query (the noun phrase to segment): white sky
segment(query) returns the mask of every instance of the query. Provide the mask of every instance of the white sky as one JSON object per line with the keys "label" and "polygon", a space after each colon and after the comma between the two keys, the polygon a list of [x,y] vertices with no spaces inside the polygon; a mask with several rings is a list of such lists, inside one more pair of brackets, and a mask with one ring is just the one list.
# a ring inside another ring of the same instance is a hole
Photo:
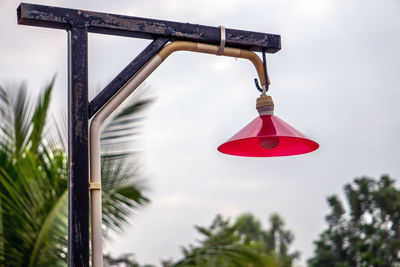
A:
{"label": "white sky", "polygon": [[[400,176],[399,152],[400,148],[400,107],[398,103],[400,96],[400,0],[374,0],[333,1],[327,0],[255,0],[185,1],[171,0],[125,1],[31,0],[36,3],[121,14],[194,23],[278,34],[282,35],[282,51],[268,57],[269,72],[272,83],[270,92],[275,101],[277,115],[319,143],[320,149],[310,154],[284,158],[238,158],[220,154],[216,148],[256,116],[255,100],[258,95],[253,83],[256,73],[247,61],[185,52],[174,54],[146,81],[157,101],[149,111],[142,138],[143,162],[148,177],[149,195],[153,203],[138,211],[132,221],[133,225],[106,247],[114,253],[134,252],[141,263],[159,263],[160,259],[176,258],[180,255],[180,246],[190,244],[198,237],[192,225],[209,225],[217,212],[232,218],[244,212],[252,212],[266,224],[267,218],[272,212],[278,212],[295,235],[294,248],[302,252],[302,264],[312,254],[312,242],[325,227],[324,216],[328,213],[326,197],[334,193],[341,193],[343,185],[357,176],[366,175],[376,177],[386,173],[396,178]],[[64,31],[16,25],[16,11],[19,1],[0,0],[0,84],[8,85],[25,80],[35,95],[57,73],[54,108],[66,104],[66,35]],[[103,88],[150,41],[90,34],[89,48],[90,88]]]}

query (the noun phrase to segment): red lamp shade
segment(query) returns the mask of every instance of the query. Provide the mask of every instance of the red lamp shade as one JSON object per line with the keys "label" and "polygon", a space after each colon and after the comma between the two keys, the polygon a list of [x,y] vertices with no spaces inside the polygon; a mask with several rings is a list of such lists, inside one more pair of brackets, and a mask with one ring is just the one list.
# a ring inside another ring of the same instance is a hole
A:
{"label": "red lamp shade", "polygon": [[309,139],[304,135],[276,116],[272,115],[260,115],[225,143],[218,147],[218,151],[223,153],[237,156],[254,157],[270,157],[287,156],[308,153],[318,149],[319,144]]}

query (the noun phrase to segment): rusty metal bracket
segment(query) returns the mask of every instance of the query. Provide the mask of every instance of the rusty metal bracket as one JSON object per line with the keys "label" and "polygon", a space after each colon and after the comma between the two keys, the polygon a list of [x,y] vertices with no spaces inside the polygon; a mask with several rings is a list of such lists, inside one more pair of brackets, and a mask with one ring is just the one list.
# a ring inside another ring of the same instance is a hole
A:
{"label": "rusty metal bracket", "polygon": [[[17,10],[18,24],[53,28],[64,29],[68,29],[78,24],[87,26],[88,32],[132,37],[148,39],[155,39],[160,37],[169,39],[172,41],[177,40],[199,42],[219,45],[220,41],[220,28],[196,24],[184,23],[153,19],[96,12],[40,5],[24,3],[21,3]],[[281,40],[280,35],[232,29],[226,28],[226,46],[260,52],[263,50],[268,53],[275,53],[281,49]]]}

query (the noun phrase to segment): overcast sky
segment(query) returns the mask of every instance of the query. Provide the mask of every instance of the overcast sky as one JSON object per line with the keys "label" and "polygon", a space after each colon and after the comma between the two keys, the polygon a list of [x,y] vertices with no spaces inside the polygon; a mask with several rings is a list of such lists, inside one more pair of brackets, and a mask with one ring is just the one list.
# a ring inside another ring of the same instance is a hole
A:
{"label": "overcast sky", "polygon": [[[270,93],[275,101],[275,114],[319,143],[320,149],[310,154],[283,158],[240,158],[221,154],[215,149],[249,122],[256,116],[255,101],[258,95],[253,83],[256,74],[252,65],[244,60],[184,52],[174,54],[146,80],[157,100],[148,113],[141,144],[143,168],[147,176],[151,204],[137,212],[126,232],[107,245],[107,250],[116,255],[125,252],[134,252],[141,263],[159,263],[160,259],[179,258],[180,246],[192,243],[198,236],[192,225],[209,225],[217,213],[233,218],[244,212],[253,212],[266,226],[268,215],[277,211],[295,235],[294,249],[302,251],[302,264],[312,254],[313,242],[325,226],[324,217],[328,212],[326,197],[331,194],[341,194],[343,186],[355,177],[365,175],[373,177],[388,174],[395,178],[400,177],[400,80],[400,0],[359,0],[341,1],[319,0],[217,0],[169,0],[125,1],[31,0],[35,3],[216,26],[278,34],[282,35],[282,50],[267,57],[271,83]],[[66,104],[66,59],[67,35],[65,31],[16,25],[16,11],[19,1],[0,0],[0,84],[7,86],[25,80],[34,96],[57,73],[54,108]],[[150,41],[89,34],[89,84],[92,89],[102,88],[147,45]]]}

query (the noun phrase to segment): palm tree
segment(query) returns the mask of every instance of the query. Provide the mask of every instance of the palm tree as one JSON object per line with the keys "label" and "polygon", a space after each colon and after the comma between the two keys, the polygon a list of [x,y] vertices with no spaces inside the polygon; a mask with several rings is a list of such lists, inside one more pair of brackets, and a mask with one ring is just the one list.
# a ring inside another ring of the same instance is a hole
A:
{"label": "palm tree", "polygon": [[[4,88],[0,87],[0,266],[66,266],[67,256],[67,164],[65,126],[49,119],[49,108],[54,78],[35,102],[27,97],[25,85],[21,85],[16,91],[16,95],[13,99]],[[106,154],[102,155],[103,209],[103,223],[106,236],[111,231],[121,231],[124,224],[135,208],[149,201],[143,194],[143,186],[137,180],[138,171],[137,164],[131,152],[122,149],[137,131],[139,121],[143,118],[140,111],[149,104],[151,100],[134,99],[116,113],[108,122],[104,132],[104,144],[106,149],[112,144],[115,149],[108,149]],[[125,138],[121,139],[119,135],[122,126]]]}

